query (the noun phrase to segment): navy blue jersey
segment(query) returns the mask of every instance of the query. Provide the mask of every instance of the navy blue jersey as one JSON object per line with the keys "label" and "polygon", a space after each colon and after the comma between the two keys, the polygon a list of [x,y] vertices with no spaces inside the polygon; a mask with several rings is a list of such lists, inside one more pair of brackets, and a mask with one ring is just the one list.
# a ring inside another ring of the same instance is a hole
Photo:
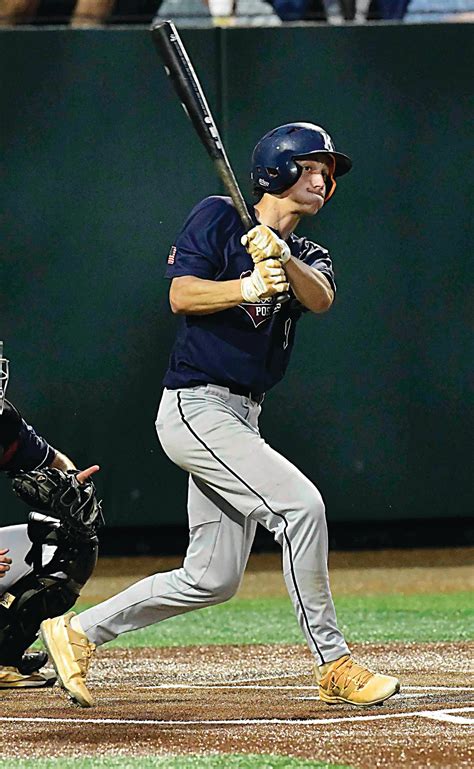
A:
{"label": "navy blue jersey", "polygon": [[0,417],[0,471],[6,471],[10,473],[16,473],[20,471],[28,471],[50,465],[55,458],[56,452],[41,436],[37,435],[33,428],[25,422],[16,408],[9,401],[5,401],[5,407],[3,413]]}
{"label": "navy blue jersey", "polygon": [[[276,297],[263,299],[256,304],[243,302],[235,307],[211,314],[182,316],[163,385],[172,389],[210,383],[222,385],[237,393],[261,395],[281,380],[287,368],[294,342],[296,323],[305,310],[290,290],[290,301],[279,303]],[[250,256],[240,242],[244,228],[230,198],[213,196],[203,200],[193,209],[169,254],[166,277],[194,276],[203,279],[221,281],[237,279],[251,274],[254,265]],[[322,272],[335,290],[334,278],[331,260],[327,250],[303,237],[291,234],[287,241],[293,256]],[[250,213],[257,224],[252,207]]]}

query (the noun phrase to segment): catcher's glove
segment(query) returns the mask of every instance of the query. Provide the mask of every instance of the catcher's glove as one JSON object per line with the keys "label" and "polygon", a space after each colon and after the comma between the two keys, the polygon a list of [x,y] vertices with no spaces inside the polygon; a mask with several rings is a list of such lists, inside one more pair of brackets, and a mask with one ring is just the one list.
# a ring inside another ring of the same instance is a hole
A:
{"label": "catcher's glove", "polygon": [[66,472],[52,467],[14,475],[12,482],[13,490],[28,506],[36,511],[47,513],[60,520],[63,533],[71,538],[90,539],[95,535],[98,528],[104,523],[101,506],[101,502],[97,500],[95,487],[92,481],[88,480],[82,483],[78,482],[76,476],[79,471],[70,471]]}

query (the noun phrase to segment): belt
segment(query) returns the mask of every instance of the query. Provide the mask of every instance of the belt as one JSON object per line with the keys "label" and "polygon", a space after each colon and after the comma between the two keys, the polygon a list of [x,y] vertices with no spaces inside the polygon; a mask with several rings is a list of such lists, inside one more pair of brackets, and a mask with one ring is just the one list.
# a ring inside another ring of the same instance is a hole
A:
{"label": "belt", "polygon": [[259,405],[263,402],[266,393],[255,393],[244,388],[234,386],[231,388],[229,388],[231,393],[243,396],[248,398]]}
{"label": "belt", "polygon": [[215,383],[201,383],[193,385],[190,383],[189,387],[211,387],[221,388],[231,394],[245,397],[260,405],[263,401],[265,397],[265,393],[256,393],[234,384],[231,388],[225,385],[219,385]]}

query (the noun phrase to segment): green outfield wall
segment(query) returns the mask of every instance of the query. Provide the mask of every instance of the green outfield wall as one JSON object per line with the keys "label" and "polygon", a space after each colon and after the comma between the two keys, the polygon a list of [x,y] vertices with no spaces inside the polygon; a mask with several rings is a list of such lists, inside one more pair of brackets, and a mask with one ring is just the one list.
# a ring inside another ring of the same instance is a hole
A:
{"label": "green outfield wall", "polygon": [[[240,181],[246,185],[249,152],[260,135],[275,125],[294,120],[319,121],[354,160],[354,172],[340,181],[336,196],[318,218],[299,229],[331,250],[340,292],[329,314],[302,319],[292,365],[285,381],[266,397],[261,430],[270,443],[297,464],[323,491],[330,521],[401,519],[468,516],[472,511],[473,471],[472,314],[472,236],[469,230],[468,196],[472,191],[472,24],[430,26],[294,27],[285,29],[183,30],[183,36],[215,112]],[[0,333],[12,362],[11,397],[50,442],[73,456],[81,467],[95,461],[103,465],[98,484],[110,526],[185,523],[186,478],[163,454],[154,434],[154,419],[176,322],[169,309],[163,271],[168,250],[189,209],[200,197],[222,191],[208,161],[165,78],[147,30],[51,30],[0,31],[0,100],[3,160],[0,297]],[[1,479],[1,517],[4,522],[18,521],[24,512]]]}

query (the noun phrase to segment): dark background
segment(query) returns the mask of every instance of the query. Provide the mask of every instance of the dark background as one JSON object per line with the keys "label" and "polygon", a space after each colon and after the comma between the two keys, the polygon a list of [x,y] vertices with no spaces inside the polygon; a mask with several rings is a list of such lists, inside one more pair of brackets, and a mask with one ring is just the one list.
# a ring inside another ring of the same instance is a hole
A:
{"label": "dark background", "polygon": [[[295,120],[319,122],[331,133],[338,149],[354,157],[354,172],[340,181],[336,196],[315,221],[304,222],[298,229],[330,249],[340,292],[329,315],[302,319],[292,364],[285,381],[266,398],[261,424],[263,436],[301,468],[323,491],[334,546],[467,542],[472,536],[472,358],[472,267],[468,199],[472,198],[471,75],[472,25],[417,26],[183,30],[183,36],[219,124],[238,178],[246,189],[250,151],[260,136],[273,126]],[[29,30],[0,31],[0,98],[3,156],[0,334],[12,367],[9,396],[49,442],[72,456],[80,467],[97,461],[103,467],[97,481],[109,526],[102,539],[111,550],[177,550],[186,533],[185,477],[163,454],[154,433],[154,419],[176,322],[169,309],[163,273],[168,250],[190,208],[205,195],[222,192],[211,167],[161,68],[147,30]],[[25,509],[14,500],[4,479],[0,491],[2,523],[22,520]]]}

